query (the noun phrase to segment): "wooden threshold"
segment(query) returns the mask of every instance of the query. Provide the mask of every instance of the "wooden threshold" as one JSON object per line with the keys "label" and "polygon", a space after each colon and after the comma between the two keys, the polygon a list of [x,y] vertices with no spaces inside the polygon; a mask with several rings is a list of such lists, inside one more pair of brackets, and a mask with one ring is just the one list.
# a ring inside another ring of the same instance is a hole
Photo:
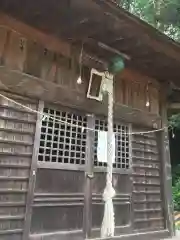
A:
{"label": "wooden threshold", "polygon": [[29,240],[60,240],[58,239],[65,240],[70,240],[68,239],[77,240],[142,240],[161,239],[168,238],[170,235],[168,231],[169,230],[163,230],[148,232],[144,232],[129,234],[124,234],[120,236],[115,236],[111,238],[99,238],[85,239],[83,236],[82,231],[78,230],[77,231],[73,231],[67,232],[69,231],[59,232],[49,233],[35,234],[31,234],[29,238]]}

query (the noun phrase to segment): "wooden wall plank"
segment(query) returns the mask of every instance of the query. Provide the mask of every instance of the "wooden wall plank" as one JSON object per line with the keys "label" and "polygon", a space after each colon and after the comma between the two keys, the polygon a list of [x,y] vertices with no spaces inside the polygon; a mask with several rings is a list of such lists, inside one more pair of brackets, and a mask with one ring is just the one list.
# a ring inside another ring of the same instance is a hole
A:
{"label": "wooden wall plank", "polygon": [[0,62],[1,66],[3,63],[3,59],[5,47],[6,41],[7,41],[8,29],[4,27],[0,27]]}
{"label": "wooden wall plank", "polygon": [[11,69],[23,71],[25,58],[26,58],[26,40],[23,36],[16,32],[12,31],[10,31],[8,35],[6,48],[4,54],[4,64]]}
{"label": "wooden wall plank", "polygon": [[[134,224],[134,228],[140,230],[145,229],[151,231],[157,229],[164,229],[164,225],[163,206],[162,190],[161,179],[161,170],[160,157],[157,144],[158,140],[155,134],[150,134],[138,135],[133,135],[132,144],[132,149],[133,157],[132,155],[133,177],[133,188]],[[133,130],[137,133],[138,129],[134,127]]]}
{"label": "wooden wall plank", "polygon": [[[32,155],[32,151],[33,137],[35,128],[34,123],[28,121],[33,118],[34,114],[28,113],[23,109],[23,110],[15,104],[1,97],[0,100],[1,111],[0,114],[0,153],[1,157],[0,164],[0,235],[3,234],[3,239],[12,239],[21,239],[24,226],[25,211],[26,201],[26,194],[28,186],[29,172],[31,161]],[[17,101],[29,106],[35,109],[35,105],[26,99],[16,97],[13,95],[9,94],[9,97]],[[23,118],[24,123],[21,122]]]}
{"label": "wooden wall plank", "polygon": [[115,97],[115,101],[119,104],[124,104],[123,97],[124,97],[123,90],[124,92],[123,79],[120,78],[120,79],[115,78],[115,84],[114,82],[115,89],[114,87],[115,95],[114,93]]}
{"label": "wooden wall plank", "polygon": [[43,47],[36,42],[35,42],[28,40],[27,43],[27,50],[26,55],[25,68],[24,72],[33,76],[39,77],[40,79],[41,75],[41,71],[42,67],[41,63],[44,49],[43,48]]}
{"label": "wooden wall plank", "polygon": [[56,66],[55,55],[54,53],[46,49],[44,49],[42,60],[41,78],[44,80],[52,82],[55,82],[56,68],[57,68]]}
{"label": "wooden wall plank", "polygon": [[72,88],[73,80],[72,82],[73,77],[74,77],[74,83],[75,81],[75,76],[73,76],[72,77],[71,63],[71,59],[64,58],[63,56],[59,55],[58,57],[57,55],[56,71],[55,82],[59,85],[66,87],[69,87],[67,88],[72,89]]}
{"label": "wooden wall plank", "polygon": [[150,92],[150,110],[152,113],[159,114],[159,110],[160,104],[159,99],[160,101],[160,97],[158,89],[157,89],[153,86],[151,86],[149,90]]}
{"label": "wooden wall plank", "polygon": [[30,40],[39,42],[40,43],[46,48],[50,50],[61,54],[69,57],[71,53],[71,48],[69,44],[61,40],[49,35],[42,32],[36,29],[17,20],[1,12],[0,15],[0,25],[6,26],[9,28],[7,29],[12,29],[18,32],[24,36],[26,38]]}

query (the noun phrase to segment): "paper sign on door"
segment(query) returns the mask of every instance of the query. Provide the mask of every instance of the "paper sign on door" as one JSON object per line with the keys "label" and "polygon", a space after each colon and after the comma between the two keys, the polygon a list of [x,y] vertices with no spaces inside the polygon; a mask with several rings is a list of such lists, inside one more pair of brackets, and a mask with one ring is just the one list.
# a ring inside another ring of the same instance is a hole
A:
{"label": "paper sign on door", "polygon": [[[98,161],[101,162],[107,163],[107,132],[105,131],[99,131],[98,134],[98,138],[97,155]],[[115,161],[115,134],[113,134],[112,139],[113,139],[112,144],[113,148],[112,149],[113,160],[113,164]]]}

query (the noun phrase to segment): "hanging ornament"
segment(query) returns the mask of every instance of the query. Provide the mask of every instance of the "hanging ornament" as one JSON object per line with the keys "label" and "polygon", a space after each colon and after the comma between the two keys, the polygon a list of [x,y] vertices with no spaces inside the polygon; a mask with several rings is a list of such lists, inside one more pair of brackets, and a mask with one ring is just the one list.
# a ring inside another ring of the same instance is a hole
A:
{"label": "hanging ornament", "polygon": [[150,102],[148,100],[146,103],[146,107],[149,107],[150,106]]}
{"label": "hanging ornament", "polygon": [[80,84],[78,85],[82,84],[82,63],[83,49],[83,44],[82,42],[81,51],[79,57],[79,76],[77,80],[77,84]]}
{"label": "hanging ornament", "polygon": [[147,84],[146,93],[146,107],[149,108],[150,106],[149,93],[149,83]]}
{"label": "hanging ornament", "polygon": [[172,137],[174,140],[175,136],[174,127],[173,129],[172,127]]}
{"label": "hanging ornament", "polygon": [[118,56],[114,57],[113,60],[112,58],[108,67],[108,71],[114,74],[115,74],[123,70],[124,68],[124,62],[122,58]]}
{"label": "hanging ornament", "polygon": [[82,84],[82,79],[80,75],[77,80],[77,84],[80,84],[78,85]]}

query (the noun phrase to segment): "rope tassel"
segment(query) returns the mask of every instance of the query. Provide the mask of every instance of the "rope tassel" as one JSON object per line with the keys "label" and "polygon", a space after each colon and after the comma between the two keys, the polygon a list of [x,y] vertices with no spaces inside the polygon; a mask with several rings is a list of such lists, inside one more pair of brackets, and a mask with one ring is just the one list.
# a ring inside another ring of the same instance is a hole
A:
{"label": "rope tassel", "polygon": [[109,183],[106,187],[103,194],[103,199],[105,203],[104,210],[104,215],[102,223],[101,232],[101,238],[110,237],[114,236],[114,230],[115,226],[114,213],[113,201],[112,200],[115,195],[115,190],[113,188],[111,183],[109,181]]}

